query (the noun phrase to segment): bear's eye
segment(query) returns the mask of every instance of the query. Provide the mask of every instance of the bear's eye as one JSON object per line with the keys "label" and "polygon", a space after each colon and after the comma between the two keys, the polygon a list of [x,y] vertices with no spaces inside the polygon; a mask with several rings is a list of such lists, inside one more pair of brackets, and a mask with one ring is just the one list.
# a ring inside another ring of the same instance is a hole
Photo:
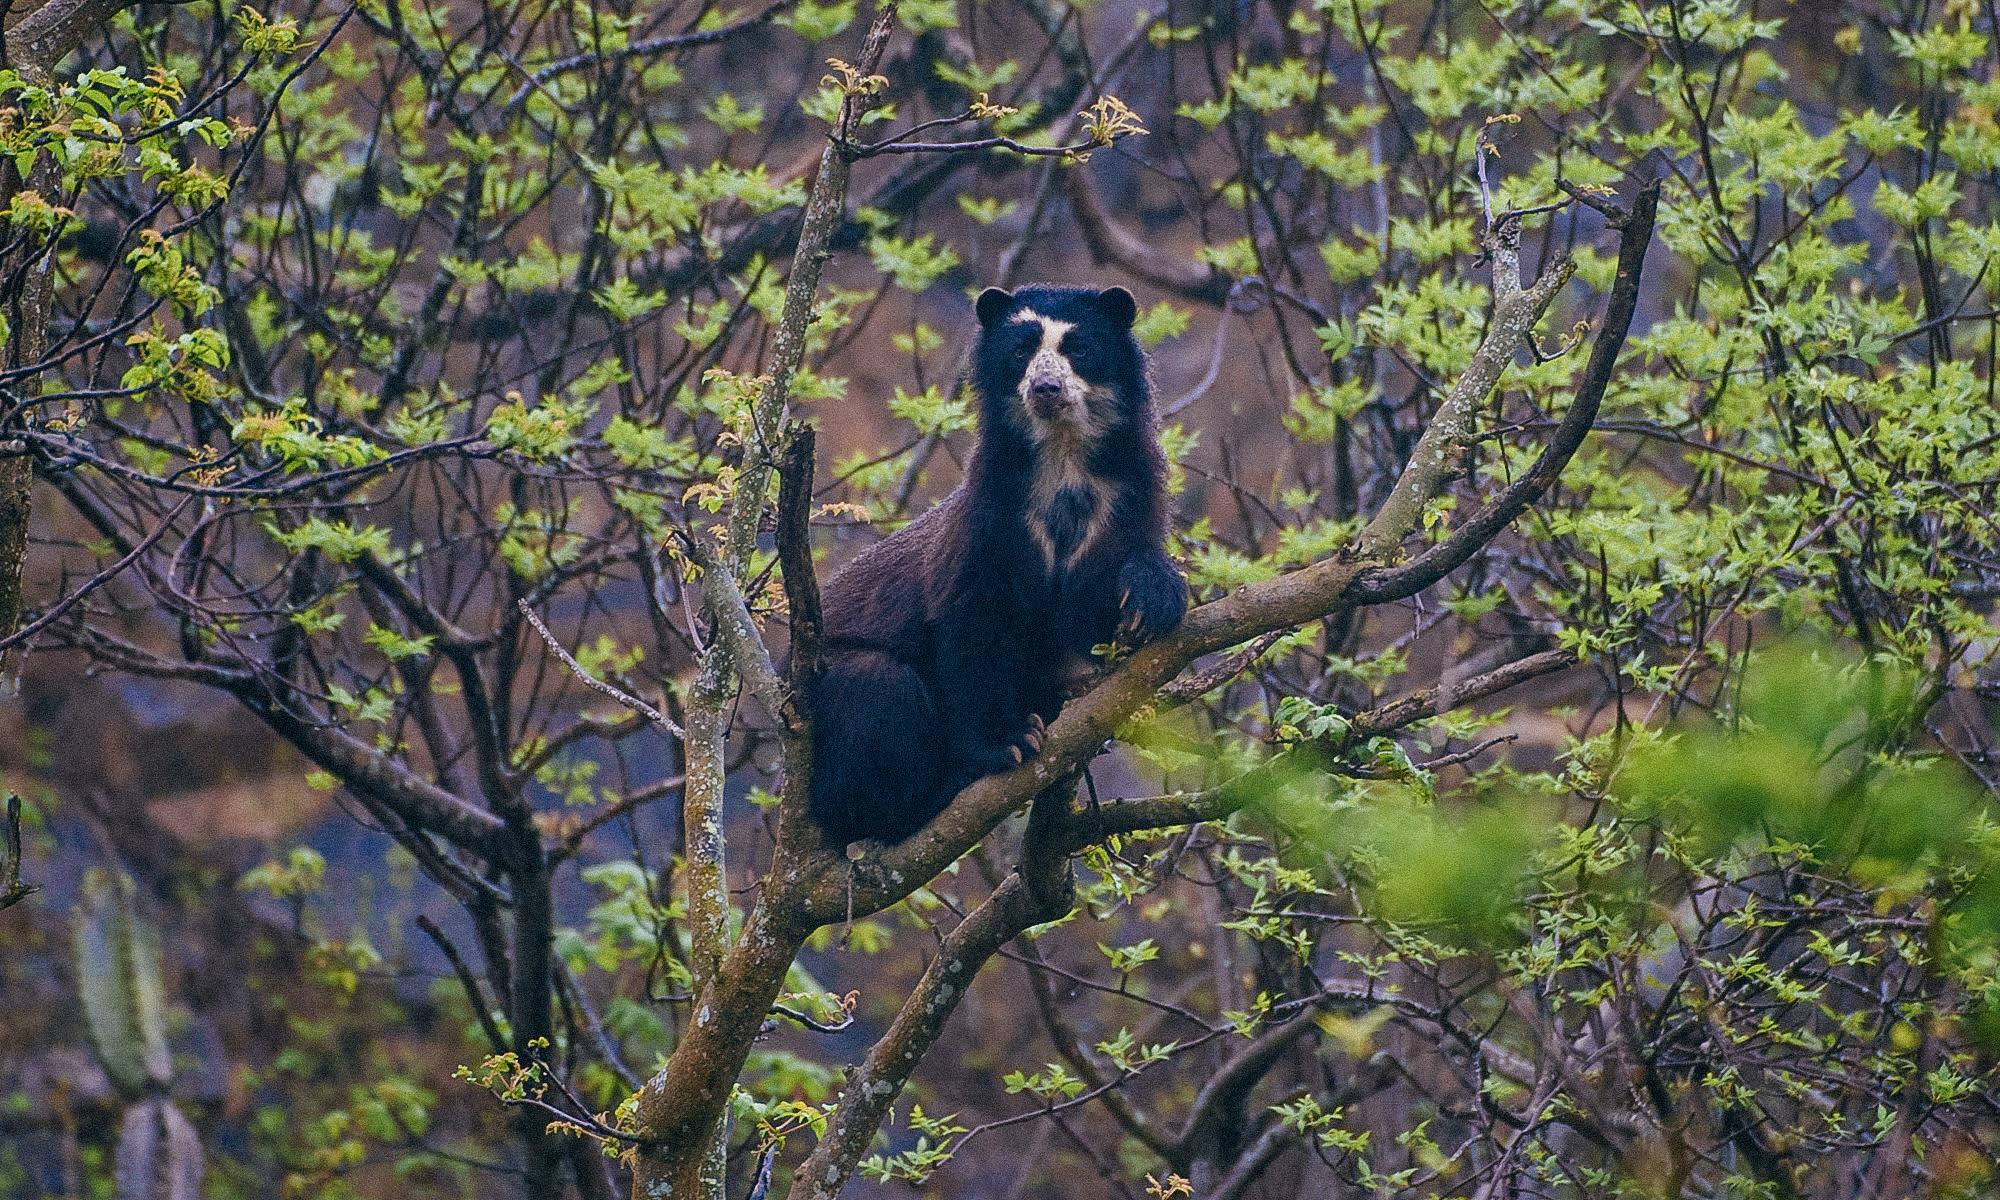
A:
{"label": "bear's eye", "polygon": [[1030,359],[1038,344],[1031,339],[1022,339],[1015,343],[1011,353],[1014,360],[1020,363],[1025,363]]}
{"label": "bear's eye", "polygon": [[1090,370],[1096,366],[1099,358],[1097,350],[1087,343],[1071,347],[1067,352],[1067,356],[1073,365],[1080,371]]}

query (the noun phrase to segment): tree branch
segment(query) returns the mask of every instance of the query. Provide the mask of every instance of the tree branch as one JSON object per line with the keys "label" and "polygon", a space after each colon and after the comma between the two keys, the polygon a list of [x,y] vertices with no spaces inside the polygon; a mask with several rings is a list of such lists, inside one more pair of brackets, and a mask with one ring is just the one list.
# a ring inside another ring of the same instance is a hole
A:
{"label": "tree branch", "polygon": [[51,73],[92,31],[102,28],[115,14],[133,5],[132,0],[51,0],[22,18],[5,31],[9,64],[18,67],[30,65]]}
{"label": "tree branch", "polygon": [[814,483],[816,434],[810,426],[800,425],[789,432],[779,469],[780,483],[776,540],[789,617],[789,683],[794,695],[803,695],[803,688],[817,675],[824,617],[810,539],[810,521]]}
{"label": "tree branch", "polygon": [[1096,259],[1110,262],[1145,282],[1188,299],[1219,306],[1226,301],[1231,283],[1217,270],[1192,260],[1172,257],[1129,231],[1105,209],[1087,172],[1080,167],[1067,170],[1063,177],[1064,190],[1087,247]]}
{"label": "tree branch", "polygon": [[1622,216],[1618,265],[1605,313],[1575,399],[1532,468],[1440,542],[1401,567],[1372,571],[1355,588],[1355,599],[1371,604],[1407,597],[1441,579],[1469,559],[1554,483],[1592,428],[1636,309],[1642,272],[1656,216],[1661,181],[1649,178],[1640,185],[1629,213]]}
{"label": "tree branch", "polygon": [[1574,269],[1573,261],[1565,259],[1523,291],[1519,285],[1519,217],[1506,218],[1487,235],[1486,246],[1493,265],[1495,308],[1488,333],[1427,426],[1390,493],[1358,538],[1352,552],[1360,559],[1386,560],[1418,526],[1423,508],[1438,492],[1454,464],[1455,453],[1471,439],[1478,411]]}
{"label": "tree branch", "polygon": [[887,1031],[871,1047],[862,1064],[850,1074],[827,1131],[795,1176],[787,1200],[835,1200],[915,1068],[928,1055],[976,974],[993,954],[1024,930],[1068,913],[1072,900],[1067,853],[1061,848],[1059,835],[1073,781],[1065,781],[1038,796],[1019,866],[975,909],[949,933]]}
{"label": "tree branch", "polygon": [[[853,159],[846,149],[852,131],[875,102],[875,92],[860,89],[846,97],[811,186],[774,339],[766,388],[754,404],[752,441],[744,447],[743,468],[727,519],[729,558],[739,569],[755,539],[781,432],[785,425],[792,385],[804,362],[812,310],[823,265],[830,254],[830,242],[845,217],[847,189]],[[864,80],[872,75],[880,63],[895,22],[895,4],[883,3],[867,33],[859,60],[858,73]]]}
{"label": "tree branch", "polygon": [[1530,679],[1565,669],[1581,661],[1573,651],[1558,649],[1535,653],[1476,676],[1453,683],[1441,683],[1358,714],[1349,721],[1349,740],[1356,740],[1386,733],[1511,688]]}
{"label": "tree branch", "polygon": [[1244,1102],[1278,1057],[1286,1052],[1297,1039],[1318,1027],[1308,1014],[1258,1034],[1203,1084],[1189,1108],[1188,1116],[1173,1145],[1181,1162],[1189,1162],[1205,1154],[1205,1144],[1223,1131],[1219,1126],[1234,1126],[1242,1120]]}
{"label": "tree branch", "polygon": [[715,554],[699,535],[688,538],[691,555],[701,568],[700,585],[712,623],[713,634],[721,639],[733,666],[771,715],[789,728],[799,723],[800,717],[735,579],[724,559]]}
{"label": "tree branch", "polygon": [[516,601],[516,606],[547,647],[577,679],[588,687],[612,699],[626,708],[643,716],[657,727],[676,737],[684,737],[684,731],[662,711],[643,700],[589,673],[560,642],[535,612],[524,596]]}
{"label": "tree branch", "polygon": [[[1236,778],[1202,792],[1118,800],[1078,810],[1072,814],[1072,849],[1079,849],[1110,836],[1219,820],[1243,807],[1289,773],[1312,765],[1311,759],[1327,757],[1331,748],[1313,743],[1276,756]],[[1498,693],[1526,681],[1576,664],[1578,658],[1565,649],[1537,653],[1455,684],[1438,684],[1351,717],[1344,745],[1383,734]]]}
{"label": "tree branch", "polygon": [[1083,1039],[1076,1036],[1063,1020],[1058,1009],[1046,961],[1031,947],[1010,956],[1021,963],[1027,974],[1038,1013],[1058,1055],[1099,1098],[1106,1110],[1125,1131],[1178,1170],[1185,1170],[1186,1164],[1179,1159],[1176,1139],[1160,1129],[1108,1079],[1089,1056]]}
{"label": "tree branch", "polygon": [[5,806],[4,844],[0,849],[0,910],[19,903],[38,890],[37,886],[23,883],[21,876],[22,857],[21,804],[19,796],[8,794]]}
{"label": "tree branch", "polygon": [[507,1051],[508,1043],[495,1020],[477,979],[456,948],[445,935],[440,927],[427,915],[419,915],[415,920],[416,925],[435,944],[457,976],[469,1004],[494,1053],[498,1054]]}
{"label": "tree branch", "polygon": [[[752,911],[738,943],[725,947],[728,906],[721,821],[727,695],[735,689],[728,638],[723,635],[704,650],[689,713],[682,819],[697,1011],[664,1071],[634,1096],[632,1117],[649,1142],[635,1157],[635,1194],[717,1198],[723,1191],[724,1148],[718,1133],[730,1090],[799,946],[810,931],[784,901],[797,833],[811,824],[803,815],[810,768],[797,751],[809,743],[805,734],[787,738],[787,773],[779,843],[771,868],[775,886]],[[810,189],[770,360],[769,383],[753,404],[751,436],[744,447],[740,475],[720,521],[724,542],[717,569],[740,573],[754,547],[793,381],[803,364],[821,268],[845,213],[850,161],[842,148],[874,94],[865,89],[847,95]],[[895,0],[888,0],[869,27],[859,59],[859,77],[871,77],[882,58],[895,22]],[[717,626],[729,620],[728,606],[709,602]]]}
{"label": "tree branch", "polygon": [[767,23],[772,18],[795,4],[798,0],[774,0],[762,9],[738,21],[714,28],[639,40],[614,50],[576,54],[546,64],[535,70],[508,100],[504,112],[509,117],[523,104],[531,93],[564,74],[608,62],[629,60],[635,58],[655,58],[671,52],[714,44],[737,34]]}
{"label": "tree branch", "polygon": [[343,731],[309,722],[289,710],[252,682],[236,681],[231,688],[243,703],[318,766],[339,779],[344,786],[391,809],[413,829],[434,831],[457,845],[499,862],[508,861],[507,827],[497,816],[458,797]]}

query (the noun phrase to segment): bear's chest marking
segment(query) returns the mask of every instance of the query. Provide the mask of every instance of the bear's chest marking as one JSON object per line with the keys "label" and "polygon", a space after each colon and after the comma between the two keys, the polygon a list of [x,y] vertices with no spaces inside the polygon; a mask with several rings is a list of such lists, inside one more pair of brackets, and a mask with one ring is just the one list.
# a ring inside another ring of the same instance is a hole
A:
{"label": "bear's chest marking", "polygon": [[1066,486],[1050,500],[1044,520],[1052,558],[1065,563],[1086,537],[1090,521],[1096,509],[1095,497],[1082,487]]}
{"label": "bear's chest marking", "polygon": [[1030,536],[1043,560],[1046,570],[1071,569],[1086,555],[1108,527],[1112,505],[1109,485],[1087,469],[1079,454],[1051,453],[1037,466],[1030,491],[1027,516]]}

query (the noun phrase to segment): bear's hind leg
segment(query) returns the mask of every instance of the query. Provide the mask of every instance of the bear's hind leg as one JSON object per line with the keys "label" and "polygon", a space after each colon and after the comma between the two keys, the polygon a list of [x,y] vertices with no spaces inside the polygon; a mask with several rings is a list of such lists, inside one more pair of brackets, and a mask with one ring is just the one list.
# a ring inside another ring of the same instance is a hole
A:
{"label": "bear's hind leg", "polygon": [[811,812],[836,845],[867,839],[894,844],[920,829],[940,809],[944,741],[940,717],[931,692],[913,667],[881,651],[849,649],[829,652],[813,693],[814,742]]}

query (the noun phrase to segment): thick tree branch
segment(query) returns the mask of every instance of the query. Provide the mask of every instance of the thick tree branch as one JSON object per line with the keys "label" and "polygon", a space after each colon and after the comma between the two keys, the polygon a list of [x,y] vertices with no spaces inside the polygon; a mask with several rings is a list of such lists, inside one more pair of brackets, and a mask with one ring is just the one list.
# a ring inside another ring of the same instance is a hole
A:
{"label": "thick tree branch", "polygon": [[1282,1120],[1268,1119],[1255,1141],[1239,1155],[1227,1174],[1215,1185],[1204,1200],[1236,1200],[1270,1165],[1295,1137]]}
{"label": "thick tree branch", "polygon": [[7,65],[17,67],[30,66],[51,73],[68,54],[78,48],[90,33],[101,28],[117,13],[133,5],[133,0],[51,0],[11,25],[6,31]]}
{"label": "thick tree branch", "polygon": [[[690,970],[694,993],[704,998],[720,982],[725,954],[730,906],[726,872],[726,848],[723,823],[730,700],[737,689],[726,640],[713,640],[704,653],[688,703],[683,747],[686,778],[682,793],[682,830]],[[704,1200],[722,1200],[726,1190],[726,1147],[722,1128],[712,1124],[700,1145],[665,1164],[684,1180],[672,1193]],[[639,1178],[644,1179],[650,1164],[642,1152]],[[699,1025],[710,1012],[699,1006],[694,1017]],[[760,1018],[770,1001],[768,997],[756,1010]],[[718,627],[727,619],[716,613],[713,620]]]}
{"label": "thick tree branch", "polygon": [[1565,259],[1524,290],[1519,287],[1519,217],[1506,218],[1490,232],[1485,244],[1493,264],[1495,307],[1489,329],[1470,362],[1427,425],[1401,475],[1371,521],[1359,535],[1352,553],[1363,560],[1386,560],[1417,527],[1425,505],[1440,491],[1459,451],[1472,438],[1476,414],[1572,272],[1575,264]]}
{"label": "thick tree branch", "polygon": [[1173,1145],[1179,1162],[1186,1163],[1213,1152],[1215,1141],[1241,1123],[1247,1098],[1271,1067],[1297,1040],[1318,1027],[1308,1014],[1261,1032],[1232,1057],[1202,1085],[1190,1107],[1186,1120]]}
{"label": "thick tree branch", "polygon": [[[784,901],[795,839],[811,827],[803,808],[809,774],[804,733],[786,738],[785,802],[771,874],[779,879],[750,916],[737,944],[725,946],[728,908],[722,830],[728,697],[736,690],[734,654],[726,630],[705,648],[689,708],[683,829],[696,1011],[666,1069],[635,1096],[633,1119],[647,1142],[635,1159],[635,1193],[718,1198],[724,1190],[720,1119],[737,1074],[782,983],[792,957],[810,931]],[[850,160],[843,149],[875,94],[867,82],[880,62],[895,24],[895,3],[881,6],[866,35],[857,70],[861,86],[845,98],[808,196],[763,392],[756,398],[739,477],[719,524],[724,539],[721,553],[706,573],[728,572],[732,585],[751,557],[787,416],[791,386],[804,361],[820,272],[845,213]],[[736,607],[710,601],[711,620],[720,628]],[[746,639],[764,645],[751,624]]]}
{"label": "thick tree branch", "polygon": [[433,831],[460,847],[501,863],[508,860],[507,829],[501,819],[430,782],[346,732],[305,720],[275,700],[258,685],[240,681],[232,687],[241,701],[315,764],[334,776],[347,788],[387,807],[413,829]]}
{"label": "thick tree branch", "polygon": [[[650,1140],[640,1151],[635,1194],[644,1196],[649,1183],[658,1182],[657,1195],[695,1195],[703,1148],[714,1133],[745,1059],[779,993],[791,963],[812,928],[768,896],[751,911],[742,934],[731,947],[711,982],[697,993],[693,1016],[667,1064],[633,1098],[634,1127]],[[768,882],[784,885],[783,877]]]}

